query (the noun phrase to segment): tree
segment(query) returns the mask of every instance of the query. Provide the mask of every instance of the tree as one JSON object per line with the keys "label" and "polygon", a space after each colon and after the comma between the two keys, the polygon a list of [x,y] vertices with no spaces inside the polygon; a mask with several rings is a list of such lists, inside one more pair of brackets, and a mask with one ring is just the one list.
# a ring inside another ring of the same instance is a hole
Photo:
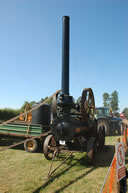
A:
{"label": "tree", "polygon": [[104,107],[108,107],[109,109],[110,105],[110,96],[107,92],[103,94],[103,103]]}
{"label": "tree", "polygon": [[36,101],[30,101],[32,102],[25,101],[20,110],[22,112],[24,112],[28,104],[30,107],[31,109],[33,105],[36,104]]}
{"label": "tree", "polygon": [[[49,99],[47,102],[47,104],[51,105],[52,103],[52,99]],[[46,98],[41,98],[41,102],[46,101],[44,100],[48,99],[48,96],[44,97]]]}
{"label": "tree", "polygon": [[119,110],[118,105],[119,102],[118,97],[118,92],[115,90],[111,95],[110,105],[113,111],[113,112],[117,112]]}
{"label": "tree", "polygon": [[27,101],[25,101],[20,110],[23,112],[24,112],[27,104],[29,104],[29,102]]}
{"label": "tree", "polygon": [[76,103],[80,103],[81,101],[82,96],[81,98],[81,96],[77,98],[79,99],[76,100]]}
{"label": "tree", "polygon": [[37,102],[35,101],[31,101],[30,104],[31,109]]}
{"label": "tree", "polygon": [[111,95],[106,92],[103,94],[103,103],[104,107],[112,108],[112,111],[115,113],[117,113],[119,109],[118,106],[119,101],[118,98],[118,93],[115,89],[115,91],[111,93]]}
{"label": "tree", "polygon": [[127,119],[128,119],[128,108],[125,108],[123,111],[124,114]]}

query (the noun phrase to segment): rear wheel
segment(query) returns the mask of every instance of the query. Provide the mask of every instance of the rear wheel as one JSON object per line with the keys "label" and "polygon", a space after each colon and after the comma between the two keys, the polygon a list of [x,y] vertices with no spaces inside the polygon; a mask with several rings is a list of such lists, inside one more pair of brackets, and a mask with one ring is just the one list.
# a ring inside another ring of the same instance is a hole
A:
{"label": "rear wheel", "polygon": [[87,162],[90,164],[94,164],[94,163],[96,159],[97,145],[97,141],[95,137],[90,137],[87,143]]}
{"label": "rear wheel", "polygon": [[37,151],[39,146],[38,143],[38,141],[34,139],[29,141],[28,141],[24,143],[24,147],[25,151],[33,153]]}

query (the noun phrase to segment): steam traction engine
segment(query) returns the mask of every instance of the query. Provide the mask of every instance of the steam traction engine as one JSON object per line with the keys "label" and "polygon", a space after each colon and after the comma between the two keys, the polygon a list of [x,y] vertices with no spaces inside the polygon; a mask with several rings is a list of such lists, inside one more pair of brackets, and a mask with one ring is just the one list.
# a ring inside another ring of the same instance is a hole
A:
{"label": "steam traction engine", "polygon": [[62,78],[61,92],[53,97],[52,105],[52,109],[53,119],[51,126],[51,135],[47,136],[44,142],[43,149],[44,154],[47,159],[52,159],[54,152],[57,154],[62,151],[78,151],[82,152],[86,151],[88,160],[92,163],[94,160],[98,142],[99,146],[104,146],[104,140],[105,139],[101,138],[103,130],[97,131],[97,123],[95,117],[95,104],[93,92],[91,88],[87,88],[83,90],[81,99],[80,103],[74,103],[73,97],[69,95],[69,17],[65,15],[62,19],[62,25],[63,29],[62,36]]}

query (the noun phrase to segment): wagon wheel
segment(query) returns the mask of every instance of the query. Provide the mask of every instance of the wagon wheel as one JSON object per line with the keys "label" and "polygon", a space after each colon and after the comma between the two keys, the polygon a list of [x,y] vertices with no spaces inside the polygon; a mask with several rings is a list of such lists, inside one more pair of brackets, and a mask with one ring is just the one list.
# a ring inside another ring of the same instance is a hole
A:
{"label": "wagon wheel", "polygon": [[57,94],[53,96],[52,103],[51,112],[53,113],[53,117],[54,119],[57,115],[56,108],[57,110],[57,100],[58,94]]}
{"label": "wagon wheel", "polygon": [[89,125],[90,120],[94,120],[95,112],[95,102],[93,92],[91,88],[86,88],[85,90],[84,88],[82,95],[81,104],[82,120],[83,124],[85,124]]}
{"label": "wagon wheel", "polygon": [[32,153],[37,152],[37,151],[39,147],[38,141],[36,139],[32,139],[28,141],[27,140],[24,144],[24,147],[25,151]]}
{"label": "wagon wheel", "polygon": [[43,152],[46,159],[51,160],[52,160],[54,154],[54,150],[56,146],[56,143],[52,135],[48,135],[45,139],[43,146]]}

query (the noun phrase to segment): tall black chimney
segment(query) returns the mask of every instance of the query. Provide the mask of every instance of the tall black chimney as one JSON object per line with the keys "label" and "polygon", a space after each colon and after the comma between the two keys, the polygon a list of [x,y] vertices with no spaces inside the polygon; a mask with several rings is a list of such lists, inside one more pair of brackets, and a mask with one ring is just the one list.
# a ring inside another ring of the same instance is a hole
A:
{"label": "tall black chimney", "polygon": [[62,94],[67,95],[69,95],[69,18],[70,20],[69,16],[64,16],[62,19],[62,80],[61,84],[62,84],[61,86]]}

